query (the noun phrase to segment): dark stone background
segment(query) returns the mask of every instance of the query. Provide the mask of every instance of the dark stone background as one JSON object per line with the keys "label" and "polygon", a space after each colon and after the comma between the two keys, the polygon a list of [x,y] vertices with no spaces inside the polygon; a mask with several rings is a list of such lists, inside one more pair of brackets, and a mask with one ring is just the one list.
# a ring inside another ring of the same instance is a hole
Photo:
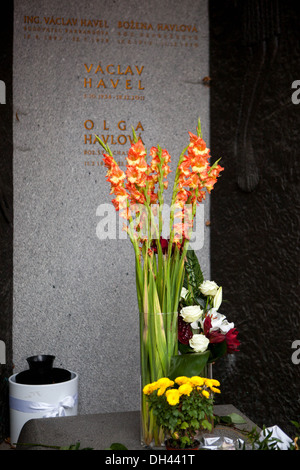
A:
{"label": "dark stone background", "polygon": [[[211,0],[210,7],[211,150],[213,160],[222,157],[221,164],[225,169],[212,194],[211,203],[211,253],[212,279],[223,286],[224,301],[222,311],[238,329],[241,343],[240,352],[221,360],[214,368],[214,376],[220,380],[222,393],[217,403],[232,403],[260,426],[278,425],[290,435],[296,434],[290,420],[300,420],[300,366],[292,363],[292,342],[300,339],[299,291],[299,120],[300,106],[292,103],[292,82],[300,79],[299,26],[299,1],[255,1]],[[243,147],[237,137],[243,118],[250,118],[248,146]],[[250,93],[257,78],[261,80],[254,96],[253,116],[250,115],[251,108]],[[263,12],[264,18],[258,15],[261,4],[273,8]],[[244,169],[251,178],[243,179]],[[244,90],[244,105],[240,106]],[[262,33],[263,23],[267,26]]]}

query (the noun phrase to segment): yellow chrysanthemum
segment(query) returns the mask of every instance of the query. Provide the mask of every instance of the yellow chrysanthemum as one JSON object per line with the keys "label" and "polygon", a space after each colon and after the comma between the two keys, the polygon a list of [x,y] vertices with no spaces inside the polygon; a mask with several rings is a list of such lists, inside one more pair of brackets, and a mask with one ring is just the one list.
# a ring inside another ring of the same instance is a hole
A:
{"label": "yellow chrysanthemum", "polygon": [[211,379],[212,385],[216,386],[220,386],[220,382],[219,381],[215,379]]}
{"label": "yellow chrysanthemum", "polygon": [[178,389],[170,389],[166,391],[166,396],[168,403],[172,406],[174,406],[178,404],[180,399],[180,394]]}
{"label": "yellow chrysanthemum", "polygon": [[184,376],[179,376],[181,377],[177,377],[175,380],[175,382],[179,385],[185,384],[189,382],[190,380],[189,378]]}
{"label": "yellow chrysanthemum", "polygon": [[158,386],[159,387],[163,387],[168,388],[166,387],[172,386],[174,385],[174,381],[173,381],[168,378],[164,377],[162,378],[161,378],[156,382]]}
{"label": "yellow chrysanthemum", "polygon": [[168,387],[161,387],[158,389],[157,396],[162,396],[165,392],[167,388]]}
{"label": "yellow chrysanthemum", "polygon": [[178,389],[178,390],[181,395],[185,394],[183,395],[187,395],[189,396],[193,389],[193,386],[189,383],[184,383],[186,384],[182,384]]}
{"label": "yellow chrysanthemum", "polygon": [[206,386],[207,384],[209,387],[214,386],[220,386],[220,382],[218,380],[214,379],[207,379],[209,378],[205,379]]}
{"label": "yellow chrysanthemum", "polygon": [[216,386],[220,386],[220,382],[218,380],[212,379],[205,379],[205,385],[211,389],[212,389],[212,387]]}
{"label": "yellow chrysanthemum", "polygon": [[221,393],[221,392],[218,388],[214,387],[211,387],[211,390],[215,393]]}
{"label": "yellow chrysanthemum", "polygon": [[203,396],[207,398],[208,399],[210,397],[210,393],[206,390],[202,390],[202,392]]}
{"label": "yellow chrysanthemum", "polygon": [[155,382],[148,384],[143,388],[143,392],[145,395],[149,395],[154,392],[153,391],[157,389],[157,383]]}
{"label": "yellow chrysanthemum", "polygon": [[190,382],[195,386],[200,386],[200,387],[204,385],[205,379],[201,377],[197,376],[193,376],[192,378],[191,376]]}

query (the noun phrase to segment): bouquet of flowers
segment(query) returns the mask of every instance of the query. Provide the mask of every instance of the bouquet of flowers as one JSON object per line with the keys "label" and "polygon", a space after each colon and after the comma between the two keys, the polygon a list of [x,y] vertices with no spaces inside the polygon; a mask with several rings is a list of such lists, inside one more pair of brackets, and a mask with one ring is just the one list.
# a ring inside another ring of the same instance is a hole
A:
{"label": "bouquet of flowers", "polygon": [[157,421],[164,431],[168,438],[166,444],[168,448],[178,449],[193,448],[197,445],[196,436],[199,431],[204,430],[211,431],[214,417],[213,414],[213,397],[214,393],[220,393],[219,388],[220,384],[217,380],[194,376],[190,378],[185,376],[179,376],[174,381],[164,377],[143,387],[143,392],[147,397],[150,408],[156,417]]}
{"label": "bouquet of flowers", "polygon": [[[107,169],[106,179],[110,184],[114,207],[124,221],[124,227],[133,245],[135,257],[137,298],[140,316],[141,362],[141,371],[142,385],[153,382],[159,378],[168,376],[171,364],[174,375],[176,372],[176,357],[178,357],[178,307],[185,274],[185,262],[189,249],[189,242],[197,207],[212,190],[223,168],[216,162],[210,166],[210,151],[202,138],[201,125],[198,120],[197,135],[189,132],[189,145],[181,152],[175,174],[169,212],[167,219],[168,237],[163,241],[165,209],[164,191],[168,186],[167,177],[171,171],[170,164],[171,158],[167,150],[158,147],[151,147],[148,158],[143,142],[137,138],[133,129],[133,141],[127,155],[127,167],[125,173],[117,164],[109,147],[96,136],[104,151],[104,162]],[[152,416],[142,395],[142,415],[143,431],[145,443],[151,442],[152,438],[158,443],[159,439],[155,434],[157,430]]]}
{"label": "bouquet of flowers", "polygon": [[225,315],[219,312],[220,307],[222,303],[222,287],[217,285],[215,281],[204,280],[202,272],[196,254],[190,249],[186,258],[184,284],[182,288],[178,311],[178,333],[179,349],[183,355],[191,353],[199,353],[203,357],[195,357],[196,361],[210,362],[214,362],[221,357],[227,354],[231,354],[239,350],[240,343],[237,338],[238,332],[233,323],[228,321]]}

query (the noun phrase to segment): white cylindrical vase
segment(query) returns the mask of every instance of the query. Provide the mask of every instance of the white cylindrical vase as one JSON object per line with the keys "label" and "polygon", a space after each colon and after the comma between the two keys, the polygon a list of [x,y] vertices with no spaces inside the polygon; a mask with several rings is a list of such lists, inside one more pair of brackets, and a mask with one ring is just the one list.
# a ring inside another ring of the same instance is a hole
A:
{"label": "white cylindrical vase", "polygon": [[9,379],[9,396],[10,418],[10,437],[11,445],[15,446],[18,440],[22,428],[26,422],[32,419],[57,417],[62,416],[73,416],[77,415],[78,399],[78,375],[71,371],[71,379],[60,383],[40,385],[30,385],[17,383],[16,378],[17,374],[12,375]]}

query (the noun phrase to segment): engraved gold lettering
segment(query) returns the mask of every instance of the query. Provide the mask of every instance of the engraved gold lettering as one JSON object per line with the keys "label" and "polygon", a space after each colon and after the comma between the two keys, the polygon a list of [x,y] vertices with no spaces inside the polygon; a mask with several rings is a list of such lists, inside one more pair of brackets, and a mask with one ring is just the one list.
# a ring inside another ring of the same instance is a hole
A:
{"label": "engraved gold lettering", "polygon": [[115,84],[113,80],[114,79],[110,79],[110,81],[114,89],[116,89],[117,85],[118,87],[119,79],[115,81],[117,82]]}
{"label": "engraved gold lettering", "polygon": [[101,136],[104,143],[106,144],[107,143],[110,136],[108,134],[106,137],[103,135]]}
{"label": "engraved gold lettering", "polygon": [[44,20],[47,25],[51,25],[51,24],[67,26],[69,25],[76,26],[77,24],[77,19],[75,18],[69,18],[67,19],[59,17],[54,18],[53,16],[51,17],[44,17]]}
{"label": "engraved gold lettering", "polygon": [[142,122],[139,122],[135,130],[137,131],[139,129],[142,131],[144,131],[144,129],[141,123]]}
{"label": "engraved gold lettering", "polygon": [[128,66],[124,73],[126,76],[129,72],[132,76],[133,74],[132,70],[130,66]]}
{"label": "engraved gold lettering", "polygon": [[118,127],[119,129],[124,131],[125,129],[126,131],[126,125],[125,121],[119,121],[118,123]]}
{"label": "engraved gold lettering", "polygon": [[123,75],[124,73],[125,72],[121,72],[121,67],[122,66],[118,65],[117,70],[117,74],[119,75]]}
{"label": "engraved gold lettering", "polygon": [[104,73],[104,72],[100,64],[99,63],[95,71],[95,74],[99,72],[100,71],[103,75]]}
{"label": "engraved gold lettering", "polygon": [[107,73],[111,74],[115,74],[115,73],[113,70],[112,73],[109,69],[112,67],[114,67],[114,65],[113,64],[109,64],[106,68]]}
{"label": "engraved gold lettering", "polygon": [[144,65],[143,67],[142,65],[140,70],[137,65],[135,67],[137,71],[138,75],[142,75],[141,74],[144,68]]}
{"label": "engraved gold lettering", "polygon": [[90,135],[86,135],[85,133],[84,138],[84,142],[85,144],[89,143],[92,144],[92,137],[91,133]]}
{"label": "engraved gold lettering", "polygon": [[106,20],[91,20],[81,19],[81,26],[92,27],[108,28],[108,25]]}
{"label": "engraved gold lettering", "polygon": [[24,16],[24,23],[32,23],[39,24],[40,20],[39,22],[39,16]]}
{"label": "engraved gold lettering", "polygon": [[120,145],[125,145],[127,142],[127,137],[124,135],[119,135],[117,140]]}
{"label": "engraved gold lettering", "polygon": [[88,84],[90,89],[92,85],[92,81],[91,78],[88,79],[84,78],[84,88],[87,88]]}
{"label": "engraved gold lettering", "polygon": [[90,73],[92,69],[93,65],[92,63],[89,68],[88,68],[86,64],[84,64],[85,67],[88,73]]}
{"label": "engraved gold lettering", "polygon": [[174,32],[172,31],[179,32],[198,32],[196,26],[194,25],[190,25],[180,24],[182,25],[174,24],[169,24],[159,23],[157,26],[157,30],[160,31],[167,31]]}
{"label": "engraved gold lettering", "polygon": [[153,27],[151,23],[143,23],[135,22],[132,20],[130,21],[123,21],[125,22],[119,21],[118,24],[118,28],[121,28],[135,30],[145,30],[150,31],[148,30],[153,30]]}
{"label": "engraved gold lettering", "polygon": [[94,126],[94,124],[92,120],[86,120],[84,123],[84,125],[85,129],[90,130],[92,130]]}
{"label": "engraved gold lettering", "polygon": [[103,86],[105,89],[106,87],[106,86],[103,80],[104,79],[100,79],[99,84],[98,82],[97,88],[100,88],[98,87]]}

